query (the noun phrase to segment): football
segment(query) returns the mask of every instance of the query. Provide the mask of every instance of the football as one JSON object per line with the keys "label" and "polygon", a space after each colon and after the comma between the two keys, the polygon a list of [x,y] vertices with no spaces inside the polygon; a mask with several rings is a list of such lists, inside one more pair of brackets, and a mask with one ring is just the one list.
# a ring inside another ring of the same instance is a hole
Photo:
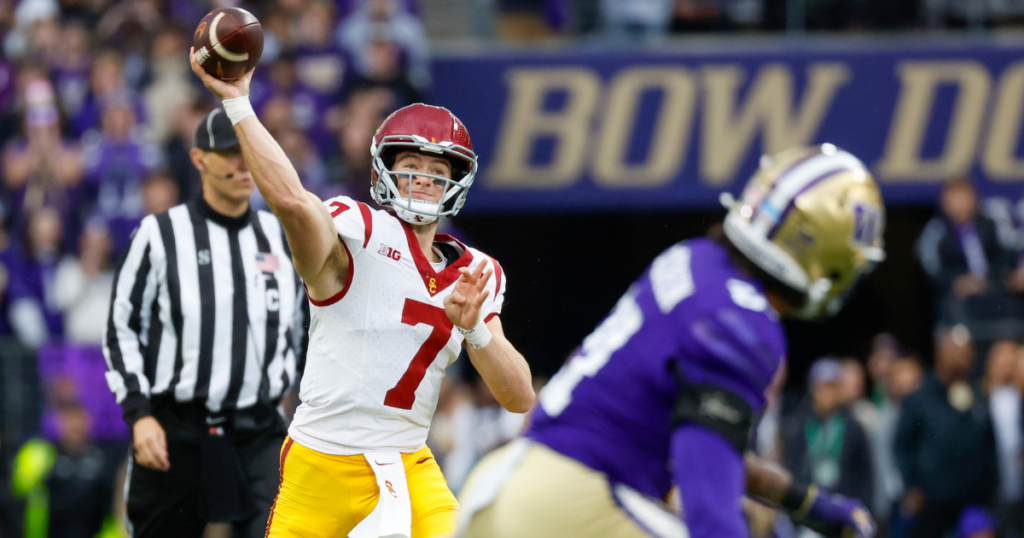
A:
{"label": "football", "polygon": [[197,61],[207,73],[222,80],[233,80],[242,76],[253,68],[259,60],[263,51],[264,39],[262,27],[254,15],[243,9],[233,7],[215,9],[204,17],[194,32],[193,45]]}

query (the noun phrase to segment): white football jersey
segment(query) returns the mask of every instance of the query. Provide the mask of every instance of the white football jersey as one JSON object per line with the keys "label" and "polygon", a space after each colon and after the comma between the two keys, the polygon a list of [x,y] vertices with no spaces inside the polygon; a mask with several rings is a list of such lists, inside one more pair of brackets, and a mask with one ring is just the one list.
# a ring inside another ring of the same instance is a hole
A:
{"label": "white football jersey", "polygon": [[455,287],[462,266],[474,271],[480,264],[490,264],[494,273],[486,286],[490,293],[482,308],[485,321],[500,313],[506,284],[500,265],[494,259],[443,234],[436,235],[435,243],[448,243],[460,255],[437,273],[423,254],[410,226],[386,211],[375,210],[345,196],[325,201],[351,260],[345,286],[338,294],[324,301],[312,300],[309,348],[300,390],[300,403],[288,433],[297,443],[327,454],[352,455],[374,450],[416,451],[424,445],[436,405],[445,368],[459,356],[464,338],[444,314],[443,301]]}

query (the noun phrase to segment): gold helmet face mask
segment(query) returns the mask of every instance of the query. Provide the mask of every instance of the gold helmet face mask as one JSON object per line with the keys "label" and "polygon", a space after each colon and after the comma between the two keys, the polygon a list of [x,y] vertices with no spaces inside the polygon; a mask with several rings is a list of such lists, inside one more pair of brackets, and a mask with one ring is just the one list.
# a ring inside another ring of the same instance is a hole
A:
{"label": "gold helmet face mask", "polygon": [[725,194],[722,201],[729,210],[723,229],[735,247],[756,265],[787,286],[805,295],[805,304],[793,317],[810,319],[833,315],[841,309],[844,298],[860,278],[870,272],[884,257],[883,240],[885,212],[881,194],[870,173],[856,157],[829,144],[816,147],[789,149],[774,156],[762,158],[761,167],[749,181],[738,201]]}

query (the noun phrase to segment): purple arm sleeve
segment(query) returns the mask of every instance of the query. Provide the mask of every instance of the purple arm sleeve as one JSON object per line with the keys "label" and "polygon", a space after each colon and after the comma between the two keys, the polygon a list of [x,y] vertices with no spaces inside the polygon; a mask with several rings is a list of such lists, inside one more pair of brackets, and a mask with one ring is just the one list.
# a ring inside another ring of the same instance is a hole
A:
{"label": "purple arm sleeve", "polygon": [[722,436],[705,428],[694,425],[682,425],[673,433],[671,445],[673,475],[681,496],[685,520],[692,538],[747,538],[748,532],[742,510],[742,497],[745,486],[745,473],[742,455]]}

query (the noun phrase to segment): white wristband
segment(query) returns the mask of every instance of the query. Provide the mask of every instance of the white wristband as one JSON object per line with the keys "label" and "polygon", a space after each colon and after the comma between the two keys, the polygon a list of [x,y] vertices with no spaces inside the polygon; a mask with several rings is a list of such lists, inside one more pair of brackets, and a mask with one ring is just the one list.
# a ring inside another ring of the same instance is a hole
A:
{"label": "white wristband", "polygon": [[480,349],[488,345],[494,336],[481,318],[473,329],[467,330],[457,326],[456,329],[464,336],[466,341],[475,349]]}
{"label": "white wristband", "polygon": [[243,119],[249,116],[254,116],[255,112],[249,100],[248,94],[243,96],[223,100],[222,103],[226,114],[233,126],[237,124]]}

